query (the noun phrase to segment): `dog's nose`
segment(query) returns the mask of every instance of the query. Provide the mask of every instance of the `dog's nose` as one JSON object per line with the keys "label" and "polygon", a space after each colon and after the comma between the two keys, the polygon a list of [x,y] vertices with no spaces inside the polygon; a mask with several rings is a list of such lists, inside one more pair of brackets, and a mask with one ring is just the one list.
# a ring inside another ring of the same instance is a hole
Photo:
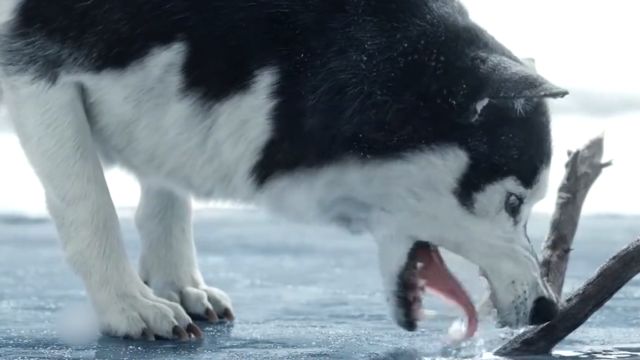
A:
{"label": "dog's nose", "polygon": [[559,310],[559,308],[556,302],[548,298],[544,297],[541,297],[535,300],[530,314],[530,325],[537,325],[549,322],[550,321],[555,318]]}

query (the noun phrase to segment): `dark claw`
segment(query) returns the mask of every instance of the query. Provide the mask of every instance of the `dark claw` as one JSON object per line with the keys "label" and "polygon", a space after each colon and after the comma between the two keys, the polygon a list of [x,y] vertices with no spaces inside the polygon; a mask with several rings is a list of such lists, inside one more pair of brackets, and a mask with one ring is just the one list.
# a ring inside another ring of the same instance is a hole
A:
{"label": "dark claw", "polygon": [[229,308],[225,308],[223,312],[222,317],[229,321],[234,321],[235,319],[235,317],[231,310]]}
{"label": "dark claw", "polygon": [[201,339],[203,336],[202,332],[198,326],[193,323],[190,323],[186,328],[187,333],[191,334],[192,335],[197,339]]}
{"label": "dark claw", "polygon": [[219,319],[217,315],[213,309],[209,308],[208,308],[205,313],[205,317],[207,318],[209,322],[214,323],[218,321]]}
{"label": "dark claw", "polygon": [[181,327],[177,325],[173,327],[172,332],[174,336],[174,338],[176,338],[181,341],[187,341],[189,338],[189,336],[187,332]]}

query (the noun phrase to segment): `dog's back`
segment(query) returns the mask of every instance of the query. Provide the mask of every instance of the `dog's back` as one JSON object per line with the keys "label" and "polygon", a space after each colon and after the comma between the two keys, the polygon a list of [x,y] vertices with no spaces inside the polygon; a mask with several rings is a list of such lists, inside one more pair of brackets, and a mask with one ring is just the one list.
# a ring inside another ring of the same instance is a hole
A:
{"label": "dog's back", "polygon": [[4,72],[10,77],[30,77],[46,83],[72,83],[78,86],[92,134],[104,160],[121,164],[146,180],[166,182],[203,197],[223,197],[247,200],[256,190],[251,181],[253,170],[272,130],[268,120],[274,104],[272,93],[277,79],[271,64],[278,63],[275,43],[282,32],[277,27],[279,17],[289,18],[290,9],[283,7],[281,16],[277,5],[271,2],[199,1],[176,0],[172,1],[95,1],[83,3],[72,0],[56,1],[25,0],[21,2],[12,20],[7,23],[0,51]]}

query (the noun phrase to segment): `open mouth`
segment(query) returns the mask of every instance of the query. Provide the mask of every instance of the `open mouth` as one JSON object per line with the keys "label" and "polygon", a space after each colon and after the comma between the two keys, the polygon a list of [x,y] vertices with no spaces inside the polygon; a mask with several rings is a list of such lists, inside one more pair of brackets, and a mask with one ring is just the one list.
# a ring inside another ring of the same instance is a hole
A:
{"label": "open mouth", "polygon": [[478,324],[478,317],[477,312],[470,298],[460,283],[451,273],[445,263],[437,247],[427,242],[417,241],[409,252],[405,266],[399,275],[398,282],[398,287],[396,295],[397,305],[403,315],[398,324],[408,331],[416,330],[418,321],[423,318],[422,301],[424,295],[428,290],[457,305],[462,309],[467,318],[467,324],[465,338],[470,338],[475,334]]}

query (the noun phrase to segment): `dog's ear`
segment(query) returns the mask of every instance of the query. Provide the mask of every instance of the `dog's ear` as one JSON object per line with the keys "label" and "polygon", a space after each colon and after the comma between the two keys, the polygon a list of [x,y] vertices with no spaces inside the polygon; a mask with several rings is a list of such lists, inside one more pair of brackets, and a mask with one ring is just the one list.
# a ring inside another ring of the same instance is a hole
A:
{"label": "dog's ear", "polygon": [[535,65],[530,65],[523,61],[516,60],[503,56],[492,55],[492,56],[480,55],[476,60],[479,68],[480,76],[485,88],[483,98],[496,99],[513,99],[540,98],[561,98],[567,95],[568,91],[551,83],[538,74],[535,69]]}
{"label": "dog's ear", "polygon": [[536,62],[534,58],[521,58],[522,62],[524,63],[534,70],[536,70]]}
{"label": "dog's ear", "polygon": [[519,100],[549,98],[561,98],[568,95],[568,91],[551,83],[537,73],[533,59],[516,60],[502,55],[490,55],[480,54],[474,58],[474,65],[479,86],[476,100],[470,109],[471,121],[475,121],[479,116],[483,108],[492,100]]}

